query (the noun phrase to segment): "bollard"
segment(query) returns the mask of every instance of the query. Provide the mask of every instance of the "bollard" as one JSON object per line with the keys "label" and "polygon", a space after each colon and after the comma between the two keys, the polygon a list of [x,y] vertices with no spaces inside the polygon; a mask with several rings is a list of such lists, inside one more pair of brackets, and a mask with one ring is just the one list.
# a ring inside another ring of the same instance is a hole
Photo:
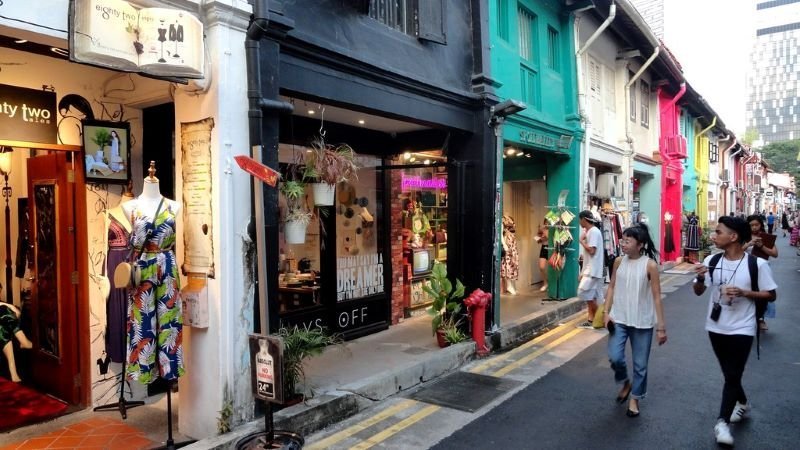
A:
{"label": "bollard", "polygon": [[485,316],[488,303],[491,301],[492,295],[479,289],[475,289],[463,302],[467,307],[468,313],[471,319],[472,327],[472,337],[476,345],[476,352],[478,356],[485,356],[489,354],[489,349],[486,345],[485,340]]}

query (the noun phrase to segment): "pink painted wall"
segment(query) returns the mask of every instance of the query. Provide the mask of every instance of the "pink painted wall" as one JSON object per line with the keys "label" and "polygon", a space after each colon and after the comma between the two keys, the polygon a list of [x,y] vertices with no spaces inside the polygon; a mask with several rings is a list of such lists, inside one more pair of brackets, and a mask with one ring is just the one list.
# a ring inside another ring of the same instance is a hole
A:
{"label": "pink painted wall", "polygon": [[[678,100],[682,97],[686,89],[683,84],[678,93],[673,97],[663,91],[659,88],[657,93],[659,102],[660,121],[661,125],[659,144],[659,150],[663,163],[661,186],[662,190],[662,204],[660,220],[664,231],[660,243],[661,261],[675,261],[681,254],[682,190],[683,167],[681,159],[673,159],[666,153],[665,142],[668,137],[680,134],[679,119],[680,109],[677,105]],[[669,238],[673,243],[671,251],[665,251],[665,244]],[[666,223],[665,218],[667,211],[672,215],[671,223]]]}

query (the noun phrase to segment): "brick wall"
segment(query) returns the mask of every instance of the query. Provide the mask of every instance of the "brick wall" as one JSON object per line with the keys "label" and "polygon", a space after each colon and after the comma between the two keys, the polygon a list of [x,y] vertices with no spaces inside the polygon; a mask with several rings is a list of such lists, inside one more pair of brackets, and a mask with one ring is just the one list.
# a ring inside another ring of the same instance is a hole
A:
{"label": "brick wall", "polygon": [[399,188],[401,185],[401,170],[391,170],[386,172],[390,174],[391,184],[391,204],[389,205],[391,214],[390,225],[390,247],[392,274],[391,289],[391,322],[393,325],[399,323],[404,318],[404,308],[405,304],[404,297],[403,270],[402,245],[402,200],[399,193]]}

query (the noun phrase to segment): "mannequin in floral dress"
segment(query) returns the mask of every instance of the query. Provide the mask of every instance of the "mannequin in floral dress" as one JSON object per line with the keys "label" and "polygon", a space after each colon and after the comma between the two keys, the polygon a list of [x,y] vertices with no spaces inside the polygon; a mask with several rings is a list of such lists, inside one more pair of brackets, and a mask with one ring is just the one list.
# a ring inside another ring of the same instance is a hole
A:
{"label": "mannequin in floral dress", "polygon": [[155,176],[154,163],[151,163],[150,175],[145,179],[142,195],[122,205],[132,225],[131,239],[134,271],[140,274],[133,287],[128,306],[128,343],[126,372],[129,378],[148,385],[158,377],[172,382],[184,374],[184,363],[182,343],[182,308],[179,296],[179,283],[178,266],[174,250],[176,231],[176,219],[180,204],[173,200],[167,199],[160,194],[158,180]]}
{"label": "mannequin in floral dress", "polygon": [[503,256],[501,260],[501,292],[516,295],[515,281],[519,278],[519,256],[516,236],[515,233],[515,224],[512,217],[504,215],[503,220],[502,245],[503,251]]}

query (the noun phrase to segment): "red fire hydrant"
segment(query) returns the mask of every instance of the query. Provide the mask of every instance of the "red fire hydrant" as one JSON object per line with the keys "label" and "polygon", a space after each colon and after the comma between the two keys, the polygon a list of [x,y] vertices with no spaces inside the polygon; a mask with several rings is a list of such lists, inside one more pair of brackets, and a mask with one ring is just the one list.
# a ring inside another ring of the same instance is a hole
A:
{"label": "red fire hydrant", "polygon": [[492,295],[483,291],[479,288],[473,291],[470,295],[465,298],[464,303],[467,308],[468,314],[470,316],[472,325],[472,337],[476,344],[476,352],[478,356],[485,356],[490,352],[485,342],[485,316],[487,306],[492,299]]}

